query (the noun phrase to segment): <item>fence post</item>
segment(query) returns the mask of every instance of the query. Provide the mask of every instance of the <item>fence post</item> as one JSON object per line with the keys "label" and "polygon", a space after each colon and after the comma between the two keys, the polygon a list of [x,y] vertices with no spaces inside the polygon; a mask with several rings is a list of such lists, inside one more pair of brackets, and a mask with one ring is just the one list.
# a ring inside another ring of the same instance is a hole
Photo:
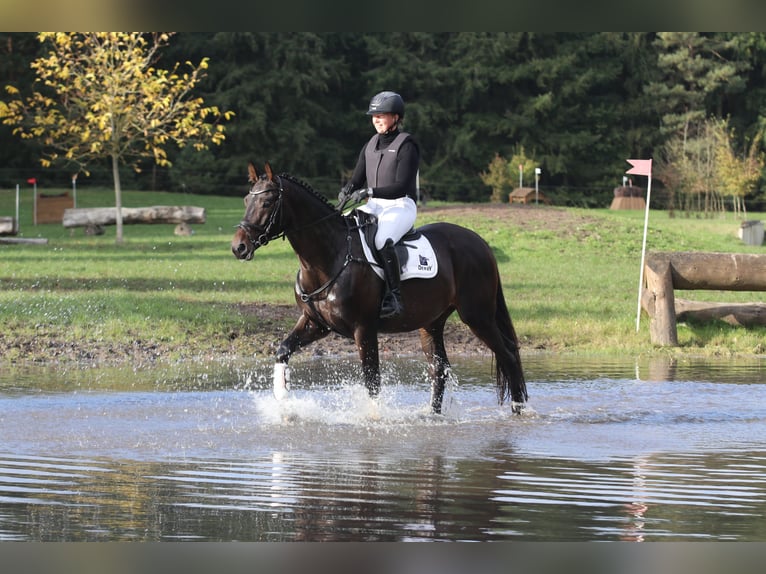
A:
{"label": "fence post", "polygon": [[647,296],[642,298],[644,302],[644,307],[649,310],[650,320],[649,329],[652,344],[662,346],[678,346],[677,327],[673,281],[669,257],[650,253],[646,262],[645,276]]}

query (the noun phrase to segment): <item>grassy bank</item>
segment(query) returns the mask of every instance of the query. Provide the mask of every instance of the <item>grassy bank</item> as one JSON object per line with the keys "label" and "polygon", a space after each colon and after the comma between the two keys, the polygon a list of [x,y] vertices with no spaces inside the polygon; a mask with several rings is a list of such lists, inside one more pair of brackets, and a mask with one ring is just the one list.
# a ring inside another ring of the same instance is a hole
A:
{"label": "grassy bank", "polygon": [[[207,223],[193,226],[195,233],[190,237],[175,237],[172,225],[125,225],[125,244],[115,245],[113,227],[107,227],[105,235],[93,237],[52,224],[32,226],[32,194],[26,190],[21,207],[21,236],[48,238],[48,245],[0,245],[0,347],[4,360],[44,359],[56,354],[56,349],[77,347],[85,358],[129,358],[133,350],[170,358],[225,352],[263,352],[291,326],[296,314],[278,319],[267,313],[243,313],[242,306],[254,304],[294,305],[292,287],[298,263],[287,242],[275,241],[257,253],[252,263],[237,262],[228,250],[233,228],[242,216],[242,199],[147,192],[124,192],[125,206],[193,204],[207,208]],[[509,308],[526,352],[536,349],[560,352],[643,354],[657,352],[705,354],[766,355],[766,329],[734,328],[724,323],[679,326],[680,349],[659,351],[650,346],[647,317],[642,315],[640,331],[635,333],[636,306],[644,212],[550,208],[445,206],[431,203],[420,211],[419,224],[445,219],[477,230],[493,247],[497,255]],[[647,249],[766,253],[766,247],[747,247],[735,236],[740,222],[731,215],[710,219],[670,217],[666,212],[652,211]],[[678,294],[689,299],[721,301],[764,301],[764,293],[709,292],[698,291]],[[108,206],[114,201],[111,190],[78,190],[78,207]],[[0,216],[14,213],[14,192],[5,189],[0,192]],[[750,214],[749,219],[766,219],[763,214]]]}

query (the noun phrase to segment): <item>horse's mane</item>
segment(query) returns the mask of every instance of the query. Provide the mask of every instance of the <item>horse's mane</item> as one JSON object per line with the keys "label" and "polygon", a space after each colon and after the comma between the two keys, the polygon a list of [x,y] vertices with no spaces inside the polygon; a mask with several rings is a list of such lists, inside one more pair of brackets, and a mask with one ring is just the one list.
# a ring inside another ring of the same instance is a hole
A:
{"label": "horse's mane", "polygon": [[310,193],[324,204],[332,209],[334,209],[327,198],[314,189],[307,183],[287,173],[281,173],[280,177],[288,180],[300,186]]}

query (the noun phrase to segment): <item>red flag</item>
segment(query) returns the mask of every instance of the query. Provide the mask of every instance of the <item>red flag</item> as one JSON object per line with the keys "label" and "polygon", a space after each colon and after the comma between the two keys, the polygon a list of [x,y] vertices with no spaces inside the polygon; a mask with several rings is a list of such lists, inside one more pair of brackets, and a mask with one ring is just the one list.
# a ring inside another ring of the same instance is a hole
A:
{"label": "red flag", "polygon": [[36,184],[36,178],[29,178],[27,181],[27,183],[32,184]]}
{"label": "red flag", "polygon": [[637,159],[627,159],[626,161],[632,165],[633,167],[625,172],[628,174],[645,175],[651,177],[652,165],[652,159],[645,160]]}

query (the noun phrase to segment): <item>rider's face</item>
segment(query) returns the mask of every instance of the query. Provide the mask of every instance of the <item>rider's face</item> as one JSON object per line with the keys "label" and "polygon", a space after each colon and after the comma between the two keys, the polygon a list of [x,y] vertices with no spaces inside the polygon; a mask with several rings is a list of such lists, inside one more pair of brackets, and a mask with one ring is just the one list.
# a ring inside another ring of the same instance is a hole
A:
{"label": "rider's face", "polygon": [[383,113],[381,114],[374,114],[372,117],[372,123],[378,134],[383,134],[389,131],[395,124],[398,117],[396,114],[390,113]]}

